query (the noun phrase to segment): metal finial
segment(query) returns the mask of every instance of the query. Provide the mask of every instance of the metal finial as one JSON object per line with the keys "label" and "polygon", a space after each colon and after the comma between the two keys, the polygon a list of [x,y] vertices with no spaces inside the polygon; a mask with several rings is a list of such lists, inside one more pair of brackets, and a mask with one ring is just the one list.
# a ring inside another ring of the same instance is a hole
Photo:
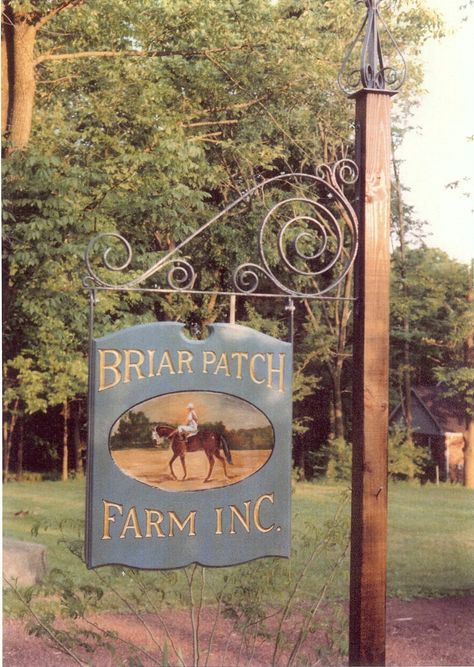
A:
{"label": "metal finial", "polygon": [[[406,75],[406,66],[405,61],[387,25],[379,12],[379,7],[383,0],[355,0],[357,4],[365,4],[367,9],[365,18],[356,37],[347,50],[338,79],[339,86],[344,93],[351,94],[362,88],[383,91],[397,91],[404,82]],[[388,41],[395,53],[393,57],[399,61],[399,68],[385,64],[382,49],[379,26],[383,27],[388,36]],[[353,64],[356,46],[361,41],[360,65],[356,68]]]}

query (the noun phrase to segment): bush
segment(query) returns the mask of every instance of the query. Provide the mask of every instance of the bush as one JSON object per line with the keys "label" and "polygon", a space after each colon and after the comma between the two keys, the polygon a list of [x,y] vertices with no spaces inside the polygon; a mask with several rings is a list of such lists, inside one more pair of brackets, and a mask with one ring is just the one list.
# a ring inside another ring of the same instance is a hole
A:
{"label": "bush", "polygon": [[352,463],[352,445],[343,438],[337,438],[329,441],[323,449],[328,458],[327,461],[326,478],[331,481],[347,481],[351,479]]}
{"label": "bush", "polygon": [[416,445],[410,437],[406,428],[403,424],[397,422],[390,430],[388,448],[388,466],[389,476],[395,480],[409,480],[420,479],[425,476],[426,467],[430,459],[430,452],[424,448]]}
{"label": "bush", "polygon": [[[405,480],[422,479],[425,475],[427,465],[430,459],[430,452],[414,443],[409,437],[406,429],[402,424],[397,424],[390,429],[388,444],[388,476],[394,480]],[[331,481],[347,481],[351,480],[352,460],[352,445],[342,438],[337,438],[329,441],[321,450],[321,459],[326,459],[325,474],[326,478]],[[317,468],[324,468],[320,464]]]}

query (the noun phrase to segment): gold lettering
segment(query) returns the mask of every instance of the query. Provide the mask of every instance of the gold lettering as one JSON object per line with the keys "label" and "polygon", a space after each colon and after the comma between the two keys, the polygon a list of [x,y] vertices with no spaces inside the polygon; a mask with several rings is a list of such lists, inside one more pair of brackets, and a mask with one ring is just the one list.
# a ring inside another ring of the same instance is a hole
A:
{"label": "gold lettering", "polygon": [[279,365],[278,369],[273,367],[273,353],[267,353],[268,371],[268,378],[267,387],[272,389],[272,381],[273,379],[272,374],[277,373],[279,378],[278,391],[283,393],[284,389],[284,377],[285,357],[285,353],[279,353]]}
{"label": "gold lettering", "polygon": [[237,370],[236,379],[242,379],[242,360],[244,359],[248,359],[248,353],[246,352],[235,352],[231,354],[231,356],[232,360],[235,356],[237,359]]}
{"label": "gold lettering", "polygon": [[152,537],[154,527],[157,537],[165,537],[165,535],[161,529],[160,525],[164,518],[162,512],[152,509],[145,509],[146,517],[146,538]]}
{"label": "gold lettering", "polygon": [[193,356],[192,352],[185,350],[178,350],[178,374],[183,374],[183,366],[187,366],[187,373],[193,373],[192,364]]}
{"label": "gold lettering", "polygon": [[[124,349],[124,377],[123,382],[128,384],[131,380],[131,369],[134,368],[136,372],[138,379],[144,379],[145,377],[141,371],[141,366],[143,363],[145,358],[143,353],[141,350],[129,349]],[[138,357],[138,361],[134,362],[131,361],[132,355],[136,355]]]}
{"label": "gold lettering", "polygon": [[230,534],[236,534],[234,517],[238,519],[243,526],[247,532],[250,532],[250,507],[251,501],[244,501],[245,511],[245,518],[241,513],[235,506],[231,505],[229,506],[231,513]]}
{"label": "gold lettering", "polygon": [[121,516],[123,513],[123,505],[117,504],[103,499],[103,508],[104,512],[103,519],[103,531],[102,540],[111,539],[110,532],[110,523],[115,523],[115,516],[110,514],[110,509],[115,508]]}
{"label": "gold lettering", "polygon": [[203,354],[203,374],[207,374],[208,372],[208,366],[215,363],[216,359],[216,354],[212,351],[204,351]]}
{"label": "gold lettering", "polygon": [[253,382],[257,384],[263,384],[265,381],[265,379],[258,379],[255,373],[255,363],[257,358],[259,358],[263,360],[265,360],[265,355],[261,353],[256,353],[251,357],[250,362],[249,368],[250,376]]}
{"label": "gold lettering", "polygon": [[195,527],[195,523],[196,511],[191,511],[186,518],[182,524],[176,514],[172,510],[169,513],[169,531],[168,535],[173,538],[174,534],[174,525],[176,525],[179,530],[183,531],[187,523],[189,523],[189,529],[188,536],[196,536]]}
{"label": "gold lettering", "polygon": [[[110,349],[104,349],[106,350],[99,349],[99,391],[111,388],[117,385],[121,379],[121,374],[117,367],[121,364],[122,355],[118,350]],[[106,384],[105,374],[106,376],[106,370],[112,371],[113,379],[109,384]],[[114,359],[113,363],[107,364],[105,363],[107,354],[113,355]]]}
{"label": "gold lettering", "polygon": [[274,524],[271,524],[269,527],[265,528],[262,524],[260,520],[260,508],[263,501],[266,500],[273,504],[274,500],[273,501],[274,494],[272,493],[270,494],[265,494],[259,497],[256,502],[253,511],[253,515],[254,523],[257,529],[261,532],[265,533],[270,531],[274,528]]}
{"label": "gold lettering", "polygon": [[175,374],[175,370],[173,366],[169,351],[165,351],[162,356],[160,363],[160,364],[156,373],[157,376],[160,376],[163,369],[166,368],[168,369],[170,374]]}
{"label": "gold lettering", "polygon": [[125,520],[123,528],[120,534],[119,539],[124,539],[128,530],[133,530],[135,534],[135,539],[143,538],[140,530],[136,508],[135,506],[132,506],[129,511]]}
{"label": "gold lettering", "polygon": [[154,362],[155,350],[153,349],[149,349],[148,351],[147,349],[148,355],[148,376],[149,378],[153,377],[154,373]]}
{"label": "gold lettering", "polygon": [[220,358],[217,366],[214,372],[214,375],[217,375],[220,370],[224,370],[225,372],[225,376],[228,377],[231,375],[229,369],[227,359],[227,354],[223,351]]}
{"label": "gold lettering", "polygon": [[223,509],[225,508],[219,507],[215,508],[216,516],[216,529],[215,534],[218,535],[222,535],[222,517]]}

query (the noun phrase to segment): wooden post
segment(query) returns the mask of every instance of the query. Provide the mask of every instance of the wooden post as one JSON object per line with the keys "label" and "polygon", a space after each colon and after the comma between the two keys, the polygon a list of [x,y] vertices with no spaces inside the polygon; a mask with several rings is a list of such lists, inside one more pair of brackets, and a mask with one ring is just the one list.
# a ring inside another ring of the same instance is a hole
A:
{"label": "wooden post", "polygon": [[389,282],[390,261],[389,252],[390,210],[390,165],[391,143],[390,118],[391,92],[364,89],[354,95],[356,101],[357,157],[360,170],[358,195],[360,230],[360,247],[356,270],[356,292],[357,302],[354,320],[353,429],[352,527],[351,532],[351,567],[349,665],[385,665],[387,502],[387,450],[388,446]]}

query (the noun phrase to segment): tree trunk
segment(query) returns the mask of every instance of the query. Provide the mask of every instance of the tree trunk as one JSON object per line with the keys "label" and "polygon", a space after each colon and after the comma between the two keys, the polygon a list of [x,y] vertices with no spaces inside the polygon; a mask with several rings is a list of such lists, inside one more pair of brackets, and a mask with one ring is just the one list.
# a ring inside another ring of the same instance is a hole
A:
{"label": "tree trunk", "polygon": [[331,441],[335,439],[335,416],[334,397],[332,393],[329,402],[329,424],[328,441]]}
{"label": "tree trunk", "polygon": [[338,357],[331,374],[333,389],[333,399],[334,421],[334,436],[336,439],[341,438],[345,438],[345,433],[343,413],[342,390],[342,371],[343,361],[341,357]]}
{"label": "tree trunk", "polygon": [[[410,365],[410,346],[408,338],[410,333],[410,324],[407,314],[404,318],[403,326],[405,338],[404,343],[404,360],[403,381],[404,403],[404,411],[407,430],[409,439],[411,440],[413,428],[412,391],[412,387]],[[408,298],[407,288],[404,285],[404,294],[405,298]]]}
{"label": "tree trunk", "polygon": [[[402,374],[403,398],[402,403],[407,433],[407,444],[414,450],[413,433],[412,387],[411,368],[411,354],[409,338],[410,332],[410,322],[408,312],[403,315],[403,329],[404,333],[403,352],[403,370]],[[400,276],[402,283],[404,301],[408,302],[409,292],[406,279],[406,247],[405,228],[404,209],[400,177],[396,161],[392,159],[396,191],[396,197],[398,226],[397,226],[400,250]],[[408,469],[408,479],[412,482],[415,478],[415,465],[411,462]],[[393,139],[392,141],[392,153],[394,153]]]}
{"label": "tree trunk", "polygon": [[19,429],[19,433],[17,451],[17,470],[16,477],[17,481],[22,481],[23,477],[23,469],[24,447],[24,419],[21,419]]}
{"label": "tree trunk", "polygon": [[6,15],[2,23],[1,63],[2,87],[2,102],[1,115],[2,137],[6,133],[8,125],[8,115],[11,104],[10,97],[11,90],[9,84],[10,74],[10,70],[9,66],[12,61],[13,33],[14,29],[10,22],[10,17]]}
{"label": "tree trunk", "polygon": [[31,133],[32,118],[36,85],[34,51],[37,32],[37,28],[23,17],[16,17],[12,11],[6,8],[3,20],[2,73],[5,78],[2,93],[2,128],[5,132],[10,145],[7,150],[7,154],[15,150],[24,148],[27,144]]}
{"label": "tree trunk", "polygon": [[[466,414],[466,422],[467,428],[465,436],[464,459],[464,486],[470,489],[474,489],[474,416],[471,414]],[[464,347],[464,362],[467,367],[474,367],[474,333],[472,330],[467,336]],[[471,265],[470,283],[467,300],[469,304],[474,303],[474,259]]]}
{"label": "tree trunk", "polygon": [[63,417],[64,421],[63,426],[63,446],[62,469],[62,480],[65,481],[68,479],[68,428],[69,406],[67,399],[63,405]]}
{"label": "tree trunk", "polygon": [[10,465],[10,460],[12,444],[12,439],[13,431],[11,427],[11,419],[10,421],[10,425],[6,417],[3,423],[3,431],[4,451],[3,474],[3,478],[4,482],[8,482],[9,469]]}
{"label": "tree trunk", "polygon": [[464,459],[464,486],[470,489],[474,489],[474,418],[471,417],[468,423],[468,427],[465,436]]}
{"label": "tree trunk", "polygon": [[81,441],[80,430],[80,426],[82,413],[80,401],[76,401],[76,407],[74,415],[74,440],[75,462],[75,471],[77,476],[83,476],[84,473],[84,469],[82,457],[83,446]]}
{"label": "tree trunk", "polygon": [[343,296],[342,300],[336,305],[334,315],[334,323],[332,323],[329,315],[323,304],[323,310],[328,327],[336,335],[336,351],[333,359],[327,362],[327,367],[331,378],[332,386],[332,396],[330,418],[330,434],[329,439],[342,438],[346,436],[342,395],[342,375],[346,358],[350,356],[346,350],[347,345],[348,329],[351,313],[351,308],[349,298],[352,291],[352,270],[346,278],[342,287],[342,292],[338,291],[338,296]]}
{"label": "tree trunk", "polygon": [[[10,461],[13,442],[13,438],[18,416],[18,408],[21,400],[17,398],[14,403],[13,409],[6,413],[3,426],[4,446],[5,448],[3,477],[4,481],[8,481],[8,477],[10,470]],[[10,417],[8,420],[8,413]]]}
{"label": "tree trunk", "polygon": [[298,479],[300,482],[306,480],[306,456],[304,440],[303,438],[296,438],[295,457],[295,467],[297,468],[299,476]]}

